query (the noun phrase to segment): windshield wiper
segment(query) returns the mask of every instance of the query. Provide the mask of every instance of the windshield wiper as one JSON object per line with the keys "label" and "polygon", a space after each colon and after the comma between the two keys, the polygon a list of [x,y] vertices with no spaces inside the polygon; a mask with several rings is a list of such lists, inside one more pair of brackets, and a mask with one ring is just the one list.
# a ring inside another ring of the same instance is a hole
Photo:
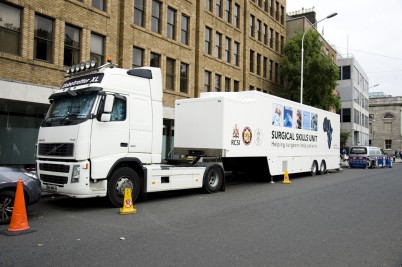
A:
{"label": "windshield wiper", "polygon": [[75,117],[75,118],[79,116],[79,114],[77,113],[69,113],[61,119],[60,124],[61,126],[63,122],[63,121],[69,119],[73,118],[71,117]]}

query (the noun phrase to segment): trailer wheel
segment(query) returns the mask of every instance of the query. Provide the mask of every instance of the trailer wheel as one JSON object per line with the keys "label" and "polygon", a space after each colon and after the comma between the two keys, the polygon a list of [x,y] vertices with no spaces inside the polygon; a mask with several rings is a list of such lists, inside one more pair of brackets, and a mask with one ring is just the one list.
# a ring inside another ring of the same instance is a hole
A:
{"label": "trailer wheel", "polygon": [[326,162],[323,160],[322,160],[320,165],[319,174],[322,175],[326,173],[327,173]]}
{"label": "trailer wheel", "polygon": [[216,165],[210,165],[206,170],[203,178],[204,190],[208,193],[215,193],[219,191],[223,183],[223,178],[224,180],[222,168]]}
{"label": "trailer wheel", "polygon": [[139,195],[140,191],[140,182],[138,174],[132,169],[128,167],[121,167],[114,172],[110,178],[108,182],[108,197],[112,205],[116,207],[121,207],[123,206],[125,190],[126,188],[130,188],[132,193],[132,202],[134,203],[137,199]]}
{"label": "trailer wheel", "polygon": [[316,161],[313,161],[311,168],[311,173],[310,171],[311,176],[315,176],[317,173],[318,168],[317,163]]}

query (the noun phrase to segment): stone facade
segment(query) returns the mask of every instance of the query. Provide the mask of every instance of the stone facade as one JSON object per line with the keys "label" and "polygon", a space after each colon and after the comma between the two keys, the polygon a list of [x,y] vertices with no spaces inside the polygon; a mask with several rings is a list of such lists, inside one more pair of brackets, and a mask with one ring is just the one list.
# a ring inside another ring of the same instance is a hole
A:
{"label": "stone facade", "polygon": [[382,97],[374,98],[370,97],[369,102],[369,119],[370,141],[370,145],[377,146],[383,148],[391,156],[397,148],[398,152],[402,150],[402,126],[401,122],[402,118],[402,97]]}

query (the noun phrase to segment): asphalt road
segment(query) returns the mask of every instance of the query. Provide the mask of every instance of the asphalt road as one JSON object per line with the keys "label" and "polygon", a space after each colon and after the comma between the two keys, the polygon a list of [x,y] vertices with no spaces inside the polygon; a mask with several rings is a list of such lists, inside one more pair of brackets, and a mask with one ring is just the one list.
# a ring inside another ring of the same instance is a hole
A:
{"label": "asphalt road", "polygon": [[[363,266],[402,266],[402,164],[395,164],[393,168],[377,169],[345,169],[341,172],[312,177],[308,176],[290,177],[292,184],[284,186],[280,180],[273,184],[261,182],[255,177],[245,177],[228,183],[226,192],[209,195],[193,190],[150,195],[147,201],[136,203],[137,215],[119,215],[119,209],[107,207],[102,199],[73,199],[57,196],[43,198],[40,203],[28,208],[29,225],[38,232],[12,237],[0,235],[0,266],[110,266],[114,265],[143,266]],[[2,225],[0,230],[5,230],[7,226]]]}

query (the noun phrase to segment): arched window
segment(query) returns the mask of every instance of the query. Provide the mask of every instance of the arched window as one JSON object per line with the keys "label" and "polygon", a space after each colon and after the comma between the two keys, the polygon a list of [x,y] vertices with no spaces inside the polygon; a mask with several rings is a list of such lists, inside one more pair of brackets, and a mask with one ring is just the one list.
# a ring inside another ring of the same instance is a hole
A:
{"label": "arched window", "polygon": [[391,113],[387,112],[387,114],[386,112],[383,118],[384,119],[385,119],[389,120],[394,119],[394,115]]}

